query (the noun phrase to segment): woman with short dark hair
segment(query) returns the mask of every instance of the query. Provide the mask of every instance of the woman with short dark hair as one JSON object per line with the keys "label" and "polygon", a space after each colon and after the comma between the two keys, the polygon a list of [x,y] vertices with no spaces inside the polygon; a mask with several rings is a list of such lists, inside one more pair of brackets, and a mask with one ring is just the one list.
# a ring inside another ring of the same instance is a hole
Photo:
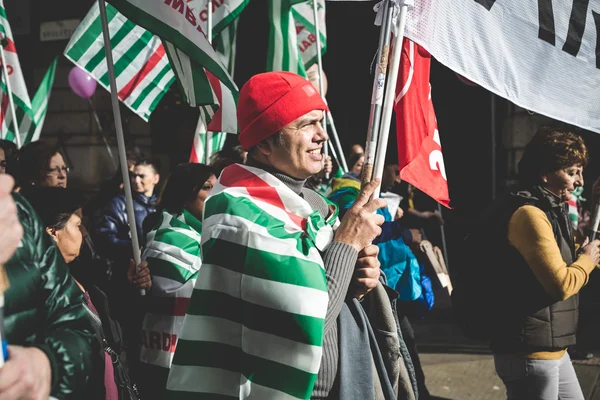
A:
{"label": "woman with short dark hair", "polygon": [[57,148],[43,141],[36,141],[23,146],[18,153],[18,183],[20,187],[32,186],[55,187],[67,188],[67,180],[69,169],[65,162],[62,154]]}
{"label": "woman with short dark hair", "polygon": [[544,128],[539,130],[527,145],[519,165],[520,188],[497,204],[503,206],[496,209],[497,218],[489,220],[484,238],[492,247],[480,266],[488,271],[487,281],[479,283],[494,292],[495,304],[486,312],[492,316],[491,343],[497,373],[506,385],[508,400],[542,399],[569,399],[584,400],[583,395],[567,351],[568,347],[575,345],[578,315],[578,293],[587,282],[591,273],[600,260],[599,241],[587,243],[576,252],[572,226],[568,218],[566,201],[570,199],[574,190],[584,184],[582,172],[588,161],[587,149],[581,137],[566,131]]}
{"label": "woman with short dark hair", "polygon": [[156,213],[147,218],[155,223],[147,237],[147,243],[143,251],[142,258],[146,260],[152,276],[152,290],[146,300],[147,308],[142,327],[142,342],[140,354],[140,383],[143,397],[154,398],[162,398],[165,392],[168,375],[178,337],[180,333],[188,303],[202,262],[201,247],[201,238],[204,203],[216,180],[213,169],[203,164],[185,163],[174,168],[161,193]]}

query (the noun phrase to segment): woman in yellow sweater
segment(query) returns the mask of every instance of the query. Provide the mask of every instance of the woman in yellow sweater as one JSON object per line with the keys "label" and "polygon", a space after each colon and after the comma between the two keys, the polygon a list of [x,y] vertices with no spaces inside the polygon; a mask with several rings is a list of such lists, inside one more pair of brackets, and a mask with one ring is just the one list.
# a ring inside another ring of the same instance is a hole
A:
{"label": "woman in yellow sweater", "polygon": [[496,329],[491,341],[497,373],[506,385],[508,400],[550,400],[565,399],[584,400],[583,395],[567,351],[568,347],[575,345],[578,314],[578,292],[588,281],[589,275],[600,260],[599,241],[585,243],[576,253],[572,227],[568,219],[566,202],[576,188],[583,185],[582,172],[587,163],[587,149],[581,137],[569,132],[543,128],[538,131],[526,147],[519,165],[520,191],[512,193],[504,239],[493,243],[504,255],[500,271],[496,271],[501,278],[499,284],[506,289],[501,297],[499,310],[495,310]]}

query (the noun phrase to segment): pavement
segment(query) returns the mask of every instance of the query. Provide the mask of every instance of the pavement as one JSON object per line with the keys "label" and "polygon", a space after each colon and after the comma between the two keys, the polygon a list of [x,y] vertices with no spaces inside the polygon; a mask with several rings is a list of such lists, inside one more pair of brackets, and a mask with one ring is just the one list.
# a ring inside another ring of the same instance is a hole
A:
{"label": "pavement", "polygon": [[[493,358],[486,344],[471,340],[463,336],[460,330],[451,322],[451,307],[448,300],[439,295],[436,299],[436,306],[424,320],[411,320],[414,330],[427,387],[432,395],[432,400],[506,400],[506,395],[504,385],[495,373]],[[592,359],[584,361],[573,360],[576,372],[586,400],[600,400],[600,321],[594,318],[586,326],[586,335],[594,339],[587,341],[588,347],[596,355]],[[591,315],[600,315],[600,304],[593,304],[594,311]]]}

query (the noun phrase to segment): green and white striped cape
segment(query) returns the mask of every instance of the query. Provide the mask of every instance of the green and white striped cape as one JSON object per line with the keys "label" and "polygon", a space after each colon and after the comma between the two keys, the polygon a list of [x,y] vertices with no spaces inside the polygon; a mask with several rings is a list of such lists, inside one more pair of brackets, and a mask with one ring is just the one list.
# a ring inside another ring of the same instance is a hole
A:
{"label": "green and white striped cape", "polygon": [[165,376],[171,364],[177,341],[197,276],[202,263],[201,252],[201,239],[202,223],[185,209],[182,214],[176,216],[164,211],[155,227],[147,234],[147,243],[142,254],[142,258],[147,261],[152,277],[152,291],[146,300],[147,306],[142,326],[142,344],[140,352],[140,361],[165,370]]}
{"label": "green and white striped cape", "polygon": [[186,315],[167,384],[167,399],[217,398],[222,399],[310,399],[321,361],[324,324],[328,301],[328,292],[324,267],[320,252],[333,240],[333,226],[337,221],[337,211],[327,221],[303,199],[272,175],[260,169],[235,164],[225,168],[205,204],[202,240],[203,261]]}

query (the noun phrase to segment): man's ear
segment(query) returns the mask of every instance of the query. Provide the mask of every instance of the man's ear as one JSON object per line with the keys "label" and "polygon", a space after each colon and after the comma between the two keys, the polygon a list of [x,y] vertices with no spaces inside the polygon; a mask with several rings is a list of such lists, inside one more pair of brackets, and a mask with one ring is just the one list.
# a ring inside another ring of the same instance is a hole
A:
{"label": "man's ear", "polygon": [[265,156],[269,156],[272,152],[272,144],[268,137],[267,139],[264,140],[258,143],[256,146],[261,153]]}
{"label": "man's ear", "polygon": [[46,232],[52,237],[55,242],[57,242],[57,240],[56,229],[55,229],[51,227],[46,227]]}
{"label": "man's ear", "polygon": [[159,183],[158,182],[160,181],[160,175],[157,173],[156,173],[154,178],[154,182],[153,182],[155,185]]}

